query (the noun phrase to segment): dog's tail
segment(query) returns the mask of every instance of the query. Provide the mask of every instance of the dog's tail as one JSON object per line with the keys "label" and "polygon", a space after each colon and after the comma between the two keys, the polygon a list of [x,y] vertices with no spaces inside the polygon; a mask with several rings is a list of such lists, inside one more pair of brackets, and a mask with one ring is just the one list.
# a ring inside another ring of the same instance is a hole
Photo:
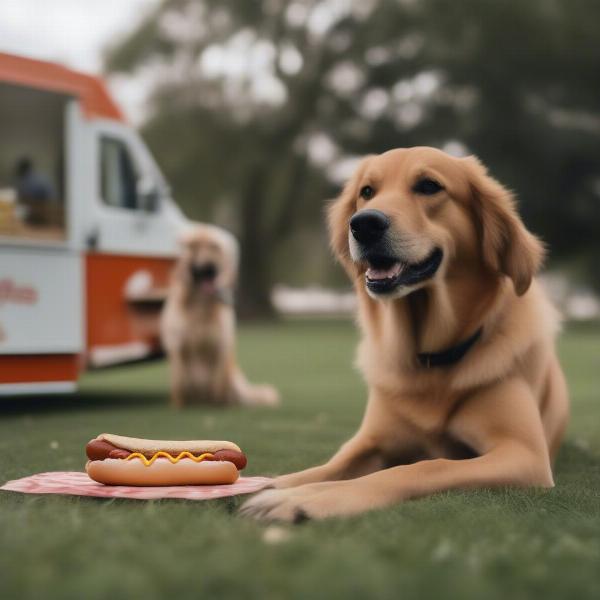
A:
{"label": "dog's tail", "polygon": [[278,392],[273,386],[266,384],[250,384],[242,372],[238,370],[234,377],[234,388],[237,401],[240,405],[271,406],[277,406],[280,402],[280,397]]}

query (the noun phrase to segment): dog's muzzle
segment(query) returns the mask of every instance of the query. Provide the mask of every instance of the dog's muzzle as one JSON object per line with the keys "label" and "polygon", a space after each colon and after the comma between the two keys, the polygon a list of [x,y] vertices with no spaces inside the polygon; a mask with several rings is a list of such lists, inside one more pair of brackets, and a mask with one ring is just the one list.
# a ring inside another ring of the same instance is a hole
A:
{"label": "dog's muzzle", "polygon": [[365,284],[370,293],[374,295],[388,295],[399,291],[403,288],[408,289],[432,277],[437,271],[443,261],[443,251],[436,246],[421,260],[408,259],[400,255],[398,249],[398,244],[394,242],[390,218],[383,212],[373,209],[364,209],[354,214],[350,221],[351,245],[354,244],[353,259],[358,262],[366,263],[368,267],[365,273]]}
{"label": "dog's muzzle", "polygon": [[367,259],[369,266],[365,274],[365,283],[371,293],[381,295],[390,294],[397,291],[401,288],[407,289],[417,285],[433,277],[442,263],[443,253],[440,248],[434,248],[423,261],[409,262],[386,257],[374,257],[370,260]]}
{"label": "dog's muzzle", "polygon": [[208,263],[200,265],[192,265],[190,269],[192,279],[194,283],[200,283],[214,280],[218,273],[217,266],[213,263]]}

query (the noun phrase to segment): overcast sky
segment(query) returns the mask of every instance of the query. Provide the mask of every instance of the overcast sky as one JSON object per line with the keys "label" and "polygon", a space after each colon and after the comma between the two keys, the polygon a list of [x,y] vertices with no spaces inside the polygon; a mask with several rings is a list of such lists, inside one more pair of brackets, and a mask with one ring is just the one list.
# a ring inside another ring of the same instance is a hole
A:
{"label": "overcast sky", "polygon": [[[0,51],[58,62],[75,69],[97,74],[101,67],[101,52],[112,39],[120,37],[134,26],[143,14],[158,4],[159,0],[0,0]],[[137,120],[131,113],[138,100],[132,90],[123,85],[112,85],[113,92],[133,121]]]}

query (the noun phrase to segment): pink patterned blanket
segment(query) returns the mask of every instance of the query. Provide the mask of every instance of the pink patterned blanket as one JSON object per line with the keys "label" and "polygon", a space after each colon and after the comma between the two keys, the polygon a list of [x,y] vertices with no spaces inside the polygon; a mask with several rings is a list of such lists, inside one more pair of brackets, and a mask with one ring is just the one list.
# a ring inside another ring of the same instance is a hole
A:
{"label": "pink patterned blanket", "polygon": [[205,500],[251,493],[255,492],[267,486],[272,480],[266,477],[241,477],[234,484],[226,485],[151,487],[106,486],[93,481],[85,472],[47,472],[7,482],[0,489],[11,491],[34,494],[58,494],[109,498],[150,499],[177,498],[193,500]]}

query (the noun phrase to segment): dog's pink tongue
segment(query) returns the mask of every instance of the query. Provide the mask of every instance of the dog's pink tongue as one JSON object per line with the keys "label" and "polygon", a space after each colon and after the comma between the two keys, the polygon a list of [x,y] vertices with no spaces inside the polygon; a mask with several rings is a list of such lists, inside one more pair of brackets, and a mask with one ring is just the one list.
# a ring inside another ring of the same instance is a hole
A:
{"label": "dog's pink tongue", "polygon": [[215,282],[212,280],[206,280],[201,283],[201,289],[203,293],[208,294],[212,294],[215,292],[216,288]]}
{"label": "dog's pink tongue", "polygon": [[401,273],[402,267],[402,263],[396,263],[387,269],[381,269],[369,268],[366,273],[367,277],[372,280],[381,280],[395,277]]}

